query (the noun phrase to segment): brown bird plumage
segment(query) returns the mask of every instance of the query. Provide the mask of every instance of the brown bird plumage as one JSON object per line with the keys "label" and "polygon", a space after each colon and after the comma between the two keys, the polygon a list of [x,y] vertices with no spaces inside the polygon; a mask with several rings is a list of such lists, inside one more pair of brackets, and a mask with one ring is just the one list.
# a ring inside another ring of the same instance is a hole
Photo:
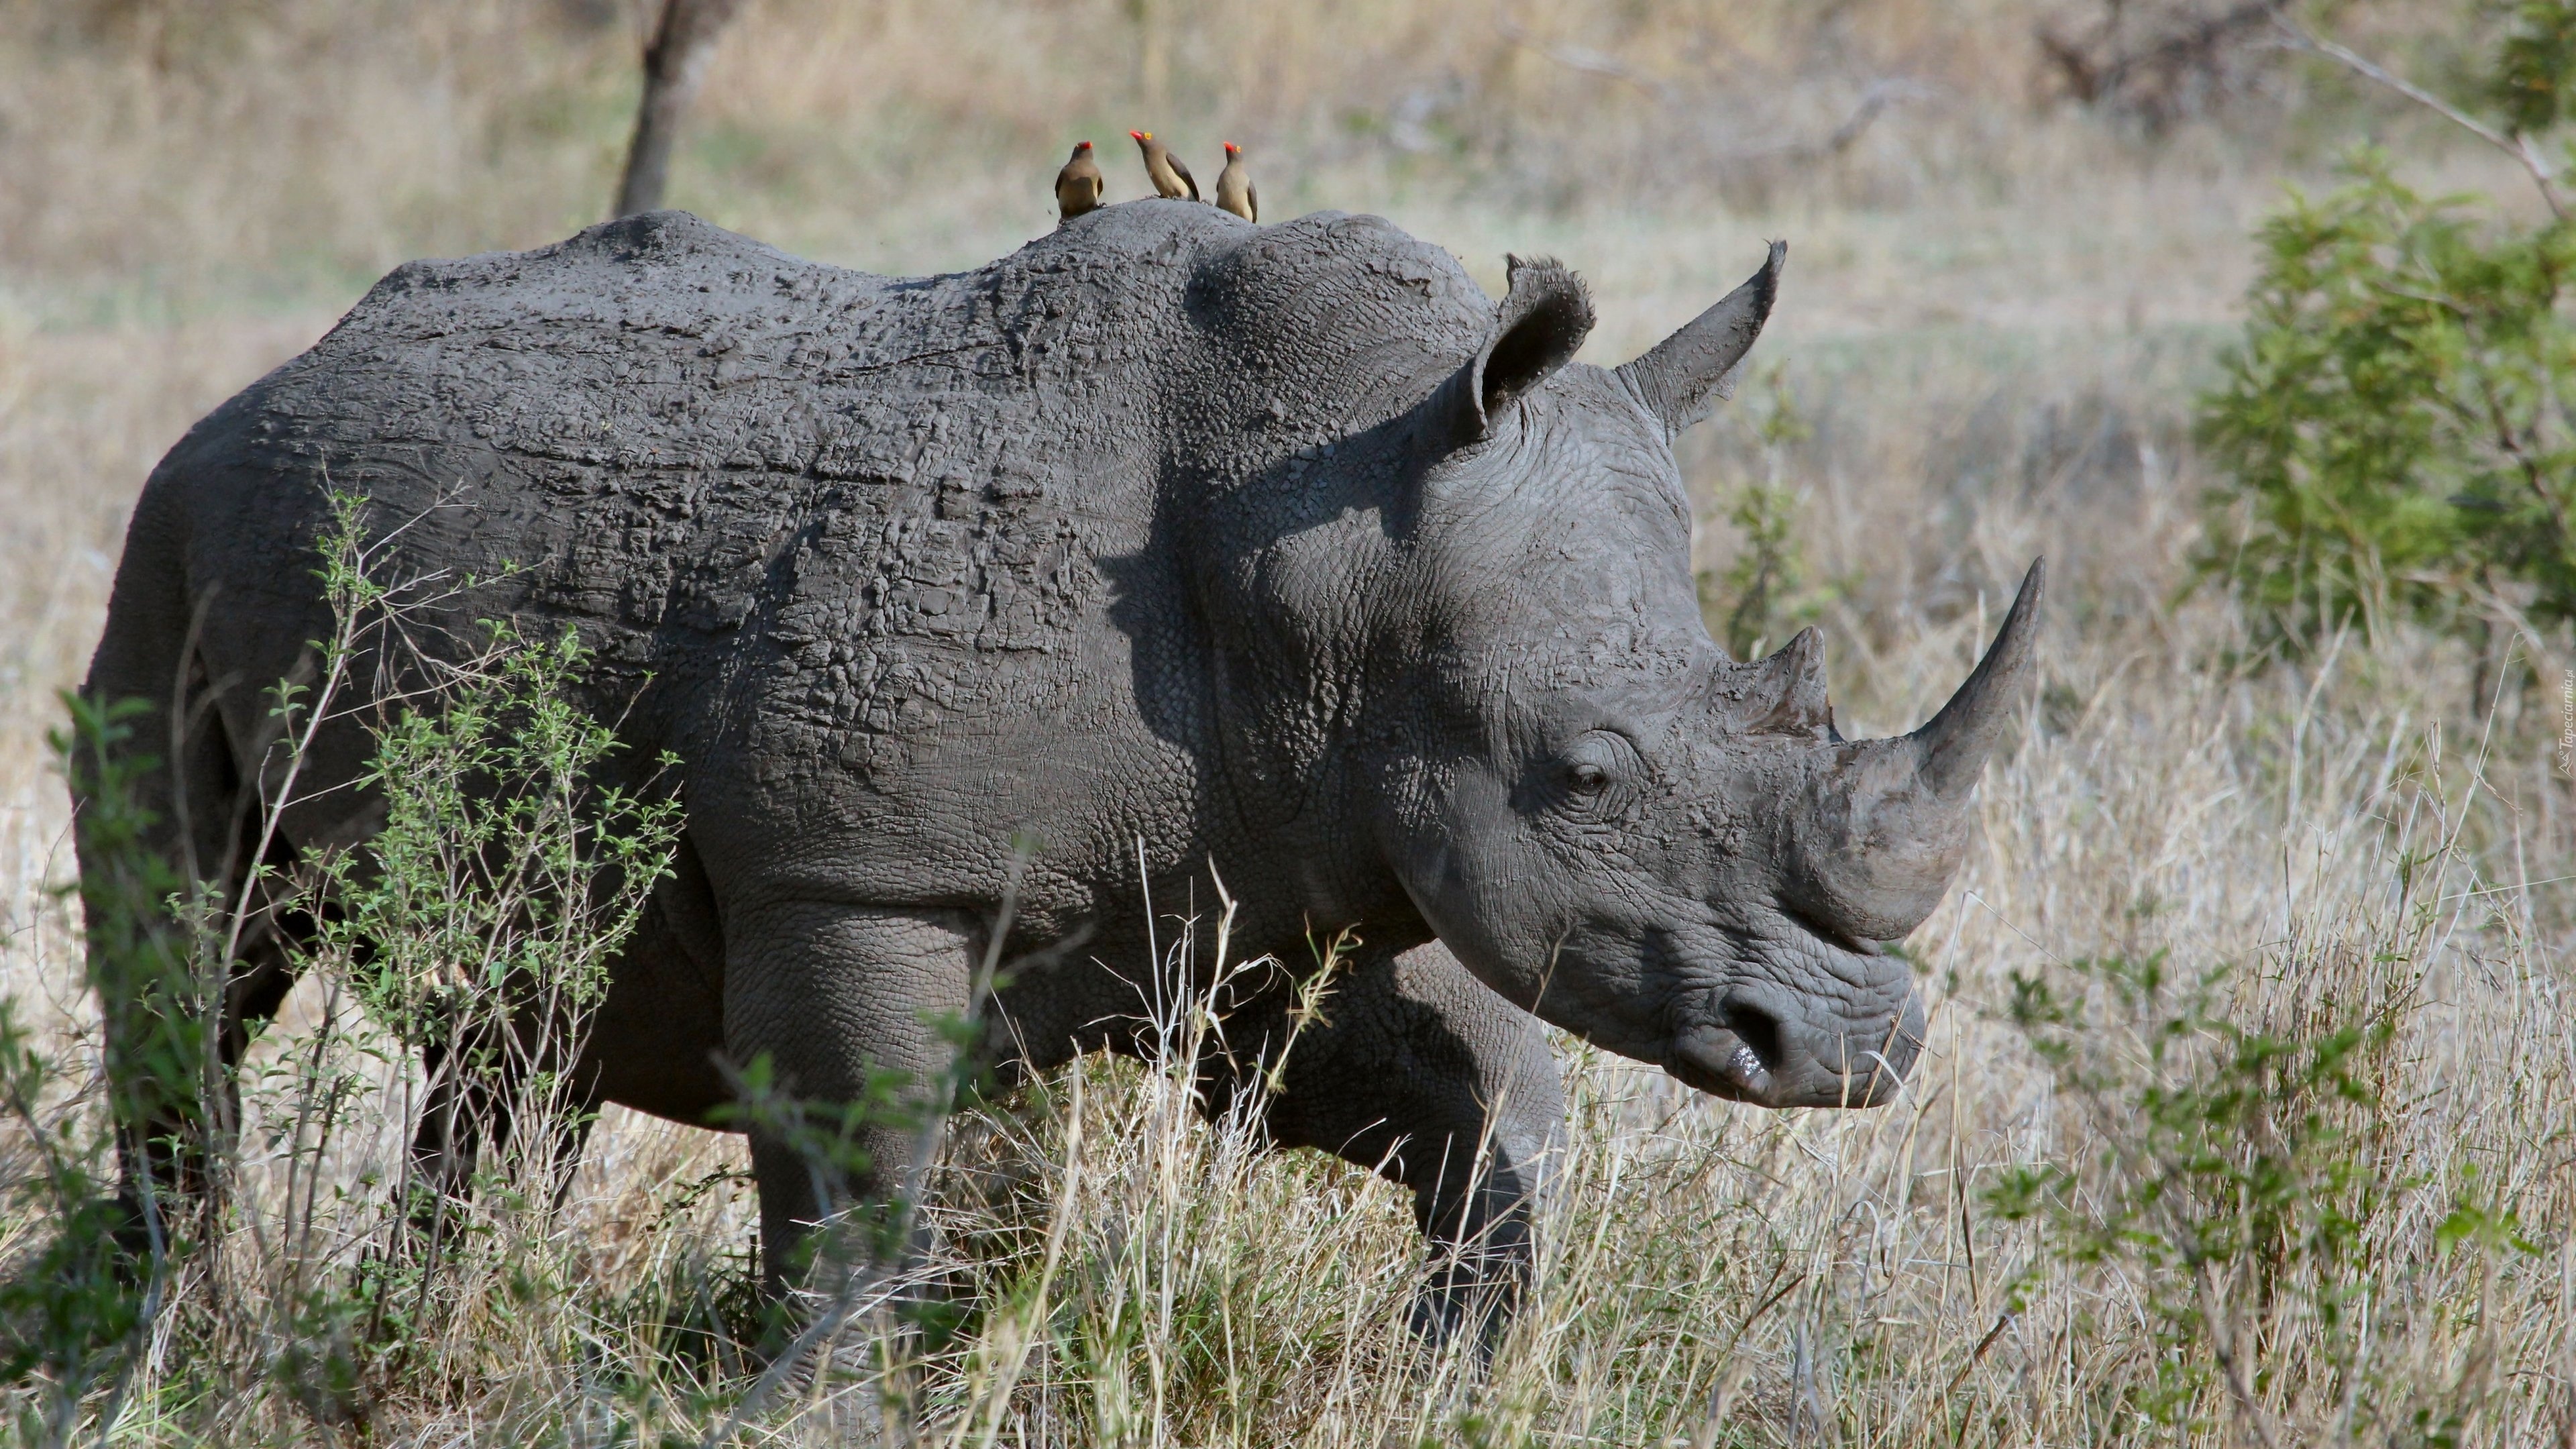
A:
{"label": "brown bird plumage", "polygon": [[1224,149],[1228,158],[1217,180],[1215,205],[1248,221],[1258,222],[1257,192],[1249,177],[1240,148],[1232,142],[1225,142]]}
{"label": "brown bird plumage", "polygon": [[1084,140],[1075,146],[1068,161],[1059,171],[1054,186],[1062,220],[1070,220],[1100,206],[1105,188],[1105,178],[1093,156],[1093,143]]}
{"label": "brown bird plumage", "polygon": [[1131,130],[1130,135],[1139,145],[1146,168],[1159,197],[1201,199],[1194,178],[1186,166],[1149,132]]}

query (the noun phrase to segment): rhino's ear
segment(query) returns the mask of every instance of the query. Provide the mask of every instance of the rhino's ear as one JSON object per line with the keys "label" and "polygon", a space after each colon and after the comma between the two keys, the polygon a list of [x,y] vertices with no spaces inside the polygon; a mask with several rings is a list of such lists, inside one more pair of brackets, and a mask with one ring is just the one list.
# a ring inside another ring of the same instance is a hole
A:
{"label": "rhino's ear", "polygon": [[1470,441],[1486,436],[1513,404],[1533,392],[1574,357],[1596,321],[1587,290],[1577,276],[1553,260],[1507,258],[1509,283],[1492,334],[1447,390],[1458,437]]}
{"label": "rhino's ear", "polygon": [[1733,292],[1644,355],[1618,368],[1616,373],[1675,437],[1707,414],[1713,400],[1731,396],[1735,370],[1755,342],[1772,307],[1787,248],[1785,242],[1774,241],[1763,267]]}

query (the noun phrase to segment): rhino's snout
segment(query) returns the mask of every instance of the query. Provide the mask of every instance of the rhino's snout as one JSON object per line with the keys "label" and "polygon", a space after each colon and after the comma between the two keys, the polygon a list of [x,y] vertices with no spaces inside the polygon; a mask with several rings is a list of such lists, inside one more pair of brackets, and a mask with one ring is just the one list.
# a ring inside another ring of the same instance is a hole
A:
{"label": "rhino's snout", "polygon": [[1665,1066],[1674,1077],[1702,1092],[1766,1107],[1867,1107],[1895,1100],[1921,1049],[1925,1018],[1910,991],[1901,1006],[1880,1020],[1811,1019],[1760,1000],[1732,994],[1719,1006],[1715,1020],[1690,1024],[1675,1035]]}

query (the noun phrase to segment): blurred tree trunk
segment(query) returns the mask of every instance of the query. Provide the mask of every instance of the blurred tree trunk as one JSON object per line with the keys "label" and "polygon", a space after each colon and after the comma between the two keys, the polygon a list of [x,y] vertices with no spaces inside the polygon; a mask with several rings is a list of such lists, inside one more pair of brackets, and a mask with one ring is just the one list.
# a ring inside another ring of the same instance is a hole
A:
{"label": "blurred tree trunk", "polygon": [[679,126],[702,83],[718,34],[740,9],[743,0],[664,0],[658,25],[644,57],[644,83],[634,135],[613,215],[621,217],[658,208],[663,204],[671,154]]}
{"label": "blurred tree trunk", "polygon": [[1138,86],[1149,114],[1147,125],[1160,128],[1168,125],[1157,115],[1167,99],[1169,62],[1167,5],[1161,0],[1128,0],[1129,14],[1137,29]]}

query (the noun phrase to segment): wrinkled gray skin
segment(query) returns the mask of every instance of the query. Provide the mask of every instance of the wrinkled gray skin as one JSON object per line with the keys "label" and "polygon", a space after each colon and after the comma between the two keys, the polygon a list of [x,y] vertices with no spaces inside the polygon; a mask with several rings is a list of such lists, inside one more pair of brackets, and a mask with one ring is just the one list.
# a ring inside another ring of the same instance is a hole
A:
{"label": "wrinkled gray skin", "polygon": [[[1408,1185],[1435,1247],[1460,1248],[1423,1300],[1436,1328],[1518,1280],[1561,1098],[1535,1016],[1720,1095],[1776,1107],[1884,1102],[1917,1055],[1921,1025],[1904,962],[1880,950],[1934,907],[1963,846],[1966,798],[2027,665],[2037,571],[1981,671],[1930,727],[1900,740],[1847,743],[1833,730],[1814,635],[1753,665],[1726,659],[1700,621],[1672,438],[1705,410],[1767,316],[1782,258],[1657,350],[1616,372],[1570,363],[1592,311],[1569,272],[1518,261],[1499,310],[1447,255],[1374,218],[1324,213],[1261,229],[1200,204],[1113,205],[970,274],[893,280],[807,263],[674,212],[625,219],[542,250],[401,267],[326,338],[204,419],[162,462],[138,505],[88,691],[168,703],[177,680],[214,702],[159,784],[199,863],[233,858],[268,729],[262,685],[296,673],[330,621],[313,577],[328,488],[366,494],[379,578],[489,579],[410,634],[433,656],[504,615],[534,636],[573,626],[598,659],[592,695],[639,763],[672,751],[687,831],[676,869],[616,971],[580,1078],[594,1097],[693,1122],[727,1099],[719,1064],[768,1056],[796,1094],[845,1097],[871,1068],[934,1072],[944,1051],[924,1016],[962,1008],[1022,832],[1038,840],[1006,951],[1088,938],[1001,997],[990,1055],[1006,1081],[1099,1047],[1134,1051],[1148,937],[1139,848],[1167,946],[1185,902],[1210,912],[1214,872],[1241,904],[1236,949],[1308,964],[1308,927],[1357,926],[1367,954],[1292,1056],[1272,1138],[1337,1152]],[[284,821],[285,851],[363,839],[374,805],[351,789],[370,744],[356,721],[324,735]],[[754,1135],[768,1263],[830,1209],[792,1154]],[[1285,1036],[1286,979],[1241,1006],[1202,1081],[1221,1105]],[[284,995],[287,957],[268,941],[247,952],[231,1009],[232,1050]],[[913,1147],[892,1131],[873,1139],[881,1195]]]}

